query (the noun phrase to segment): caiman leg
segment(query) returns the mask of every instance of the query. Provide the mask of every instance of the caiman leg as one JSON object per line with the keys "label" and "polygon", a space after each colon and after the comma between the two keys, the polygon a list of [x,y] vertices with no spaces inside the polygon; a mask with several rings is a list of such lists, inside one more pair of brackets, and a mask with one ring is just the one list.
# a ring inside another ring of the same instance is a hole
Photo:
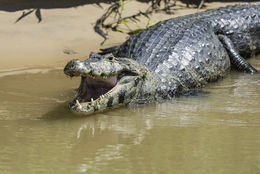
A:
{"label": "caiman leg", "polygon": [[230,58],[231,63],[237,70],[242,71],[249,73],[255,73],[258,71],[252,66],[242,57],[240,55],[235,48],[232,42],[227,36],[223,35],[218,35],[219,38],[221,42],[227,51]]}

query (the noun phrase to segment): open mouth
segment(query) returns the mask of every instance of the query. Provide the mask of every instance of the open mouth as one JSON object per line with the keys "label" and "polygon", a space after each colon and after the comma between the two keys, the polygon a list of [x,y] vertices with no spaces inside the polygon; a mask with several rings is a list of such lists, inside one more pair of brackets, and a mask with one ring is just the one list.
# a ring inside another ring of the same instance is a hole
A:
{"label": "open mouth", "polygon": [[111,76],[99,76],[85,75],[81,75],[82,78],[80,86],[78,90],[77,96],[74,101],[73,105],[83,104],[81,103],[90,104],[100,100],[103,98],[108,98],[109,94],[113,91],[120,81],[129,77],[136,76],[136,74],[135,73],[127,72],[119,72],[121,73]]}
{"label": "open mouth", "polygon": [[[114,58],[106,57],[102,58],[94,56],[84,61],[82,61],[75,59],[68,62],[64,69],[65,74],[71,77],[76,77],[81,76],[81,82],[76,95],[72,102],[69,103],[68,107],[72,112],[86,115],[90,114],[94,112],[98,112],[103,111],[107,109],[112,109],[130,103],[135,96],[137,89],[139,89],[138,85],[141,85],[140,81],[142,81],[143,77],[143,71],[139,71],[139,67],[140,65],[131,60],[123,58],[118,59]],[[146,69],[143,70],[146,72]]]}
{"label": "open mouth", "polygon": [[137,84],[137,78],[138,80],[137,74],[129,71],[122,71],[118,73],[108,76],[93,76],[93,74],[81,74],[81,83],[78,89],[76,96],[73,101],[69,105],[70,110],[76,113],[82,113],[85,115],[95,112],[99,112],[106,109],[110,109],[118,107],[128,103],[135,92],[135,88],[130,88]]}
{"label": "open mouth", "polygon": [[98,77],[82,76],[82,80],[81,85],[79,89],[78,96],[76,99],[77,99],[79,103],[83,103],[95,101],[96,99],[104,97],[117,85],[118,80],[118,76],[116,74],[115,76],[109,77]]}

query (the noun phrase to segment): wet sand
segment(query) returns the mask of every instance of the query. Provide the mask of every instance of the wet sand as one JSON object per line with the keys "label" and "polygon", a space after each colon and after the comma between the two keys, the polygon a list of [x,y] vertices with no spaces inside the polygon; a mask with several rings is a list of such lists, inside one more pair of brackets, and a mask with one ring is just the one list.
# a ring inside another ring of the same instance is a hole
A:
{"label": "wet sand", "polygon": [[[34,11],[15,24],[16,20],[21,16],[23,12],[28,12],[32,9],[18,9],[10,10],[1,4],[3,8],[0,8],[0,19],[1,23],[0,32],[0,61],[1,59],[0,70],[34,67],[48,67],[50,68],[63,67],[68,60],[75,58],[83,59],[88,56],[91,51],[98,51],[101,47],[107,47],[119,44],[126,40],[129,35],[116,32],[109,32],[109,40],[102,46],[100,44],[103,40],[103,38],[93,31],[93,27],[96,21],[103,13],[108,6],[108,4],[100,3],[100,6],[93,4],[89,4],[68,8],[59,8],[55,6],[55,8],[44,8],[40,9],[41,18],[41,22],[37,22],[39,20],[36,16]],[[158,13],[151,16],[152,20],[158,21],[173,17],[197,12],[197,8],[191,8],[187,9],[185,4],[178,2],[174,9],[175,13],[172,15],[167,15],[163,13]],[[147,8],[147,4],[134,1],[127,4],[125,12],[126,15],[137,10],[136,7],[138,7],[142,10]],[[223,6],[236,3],[223,3],[216,2],[212,3],[206,3],[206,8],[202,9],[203,10]],[[67,53],[73,53],[73,50],[75,54],[64,54]]]}

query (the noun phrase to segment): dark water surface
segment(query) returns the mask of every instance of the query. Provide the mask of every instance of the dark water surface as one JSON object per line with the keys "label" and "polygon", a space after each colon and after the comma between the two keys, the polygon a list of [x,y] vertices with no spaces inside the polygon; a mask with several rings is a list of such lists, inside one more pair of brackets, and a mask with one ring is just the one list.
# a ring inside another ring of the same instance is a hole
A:
{"label": "dark water surface", "polygon": [[[151,174],[182,173],[207,174],[211,173],[218,174],[260,174],[260,74],[253,75],[235,72],[231,72],[226,78],[210,84],[203,89],[206,93],[197,96],[183,97],[163,103],[151,104],[133,108],[122,108],[86,117],[76,117],[67,111],[66,104],[74,95],[74,90],[79,84],[79,78],[71,80],[65,77],[61,69],[24,69],[0,72],[0,174],[19,173],[25,174],[44,173],[95,173],[132,174],[147,173]],[[249,60],[254,66],[260,69],[260,57]]]}

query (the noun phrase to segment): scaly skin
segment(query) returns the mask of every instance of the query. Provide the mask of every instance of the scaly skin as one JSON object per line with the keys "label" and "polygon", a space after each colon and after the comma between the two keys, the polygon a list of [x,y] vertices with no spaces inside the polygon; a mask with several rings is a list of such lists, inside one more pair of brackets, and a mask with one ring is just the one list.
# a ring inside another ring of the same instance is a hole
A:
{"label": "scaly skin", "polygon": [[[234,56],[242,55],[248,57],[260,52],[260,5],[241,5],[231,6],[167,20],[159,23],[133,36],[122,45],[103,50],[101,54],[112,53],[115,57],[108,55],[91,54],[89,59],[84,61],[74,60],[68,63],[64,70],[65,74],[72,76],[79,75],[83,76],[79,94],[70,106],[70,110],[82,113],[87,114],[115,107],[121,105],[127,105],[133,103],[145,103],[165,99],[170,99],[182,93],[202,86],[211,81],[214,81],[228,73],[232,62],[230,59],[235,49],[238,53]],[[99,78],[108,77],[112,82],[118,74],[124,78],[119,78],[115,87],[109,92],[109,96],[102,96],[92,101],[93,108],[89,110],[91,103],[88,96],[81,102],[83,92],[86,97],[86,91],[82,92],[84,84],[88,83],[85,76]],[[120,74],[123,71],[128,73]],[[253,70],[248,72],[255,72],[254,68]],[[126,87],[122,91],[124,84]],[[125,79],[129,80],[122,82]]]}

